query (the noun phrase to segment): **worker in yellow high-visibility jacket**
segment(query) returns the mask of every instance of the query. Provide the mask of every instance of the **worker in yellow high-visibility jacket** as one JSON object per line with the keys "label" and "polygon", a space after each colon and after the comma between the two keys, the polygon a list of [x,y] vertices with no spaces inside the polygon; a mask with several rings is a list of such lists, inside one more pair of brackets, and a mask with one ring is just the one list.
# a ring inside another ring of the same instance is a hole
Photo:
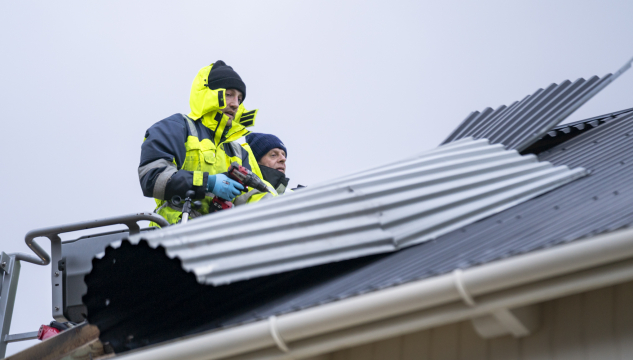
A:
{"label": "worker in yellow high-visibility jacket", "polygon": [[[230,201],[241,195],[242,185],[234,181],[224,174],[232,162],[236,162],[259,175],[261,173],[248,146],[243,147],[235,141],[250,133],[246,128],[253,125],[257,114],[257,110],[247,111],[243,105],[246,94],[246,85],[232,67],[219,60],[199,71],[192,85],[190,96],[191,113],[187,114],[175,114],[152,125],[147,131],[141,149],[141,159],[138,171],[140,183],[145,196],[155,198],[157,205],[156,212],[163,216],[169,223],[177,223],[182,215],[182,208],[169,201],[176,195],[184,198],[187,191],[194,190],[196,199],[202,200],[202,206],[190,214],[191,218],[208,213],[210,203],[215,195]],[[277,194],[273,193],[259,196],[256,200]]]}

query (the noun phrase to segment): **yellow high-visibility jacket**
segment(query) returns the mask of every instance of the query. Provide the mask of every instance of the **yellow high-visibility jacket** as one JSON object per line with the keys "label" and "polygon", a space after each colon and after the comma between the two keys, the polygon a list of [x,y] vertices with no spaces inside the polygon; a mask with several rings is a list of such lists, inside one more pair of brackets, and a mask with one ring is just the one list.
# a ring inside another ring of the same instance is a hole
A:
{"label": "yellow high-visibility jacket", "polygon": [[[191,218],[208,213],[213,194],[207,192],[208,175],[212,175],[226,172],[232,162],[236,162],[261,176],[258,165],[250,149],[240,146],[236,141],[250,132],[245,128],[253,125],[257,114],[257,110],[247,111],[241,103],[230,128],[226,126],[229,118],[220,111],[226,107],[225,89],[209,90],[206,83],[213,64],[201,69],[194,80],[190,95],[191,112],[187,115],[175,114],[154,124],[146,131],[145,138],[141,148],[141,159],[138,171],[140,183],[145,196],[155,198],[157,205],[156,211],[172,224],[178,222],[182,215],[181,208],[170,201],[176,194],[183,198],[188,190],[195,190],[195,198],[202,200],[202,207],[190,213]],[[271,193],[248,201],[255,201],[277,194]]]}

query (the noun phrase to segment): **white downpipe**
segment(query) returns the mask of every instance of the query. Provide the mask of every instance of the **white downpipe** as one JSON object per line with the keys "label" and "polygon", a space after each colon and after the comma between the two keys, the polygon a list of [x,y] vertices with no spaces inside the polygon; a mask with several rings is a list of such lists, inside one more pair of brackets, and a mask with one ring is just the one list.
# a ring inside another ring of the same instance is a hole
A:
{"label": "white downpipe", "polygon": [[[354,328],[373,322],[384,322],[386,328],[371,330],[383,334],[388,333],[389,324],[401,329],[402,323],[397,321],[398,317],[410,318],[412,313],[422,311],[437,311],[439,305],[455,307],[440,318],[462,320],[458,315],[471,317],[477,314],[485,314],[496,308],[486,304],[486,299],[495,295],[484,295],[535,282],[619,261],[633,257],[633,230],[622,230],[571,243],[502,260],[464,270],[460,275],[460,285],[473,297],[477,297],[475,305],[471,307],[464,305],[455,282],[455,275],[451,273],[432,278],[414,282],[277,317],[275,331],[291,351],[282,356],[277,348],[278,344],[271,335],[269,321],[262,321],[173,341],[147,349],[137,351],[120,358],[125,360],[164,359],[220,359],[274,347],[279,359],[288,359],[299,356],[302,343],[314,342],[317,336],[327,338],[337,334],[349,333],[353,338]],[[556,286],[571,293],[585,290],[570,287],[563,282]],[[525,304],[537,302],[533,296],[522,300]],[[349,338],[346,343],[361,341]],[[363,335],[360,340],[367,341],[367,336]],[[462,308],[467,309],[468,315],[464,315]],[[315,352],[304,350],[306,354]],[[334,349],[336,345],[328,345]]]}

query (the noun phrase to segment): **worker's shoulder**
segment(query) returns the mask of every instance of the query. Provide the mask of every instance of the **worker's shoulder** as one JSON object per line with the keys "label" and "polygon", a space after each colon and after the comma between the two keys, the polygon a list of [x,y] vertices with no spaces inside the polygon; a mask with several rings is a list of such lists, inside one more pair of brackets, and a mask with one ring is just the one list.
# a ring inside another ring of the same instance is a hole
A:
{"label": "worker's shoulder", "polygon": [[247,142],[244,136],[236,141],[235,142],[241,145],[241,147],[245,149],[250,152],[252,152],[252,150],[249,143]]}
{"label": "worker's shoulder", "polygon": [[180,113],[176,113],[156,123],[172,123],[177,124],[181,126],[186,126],[186,116]]}
{"label": "worker's shoulder", "polygon": [[152,125],[152,128],[162,128],[181,129],[185,129],[187,125],[185,118],[183,114],[178,113],[172,115],[157,122]]}

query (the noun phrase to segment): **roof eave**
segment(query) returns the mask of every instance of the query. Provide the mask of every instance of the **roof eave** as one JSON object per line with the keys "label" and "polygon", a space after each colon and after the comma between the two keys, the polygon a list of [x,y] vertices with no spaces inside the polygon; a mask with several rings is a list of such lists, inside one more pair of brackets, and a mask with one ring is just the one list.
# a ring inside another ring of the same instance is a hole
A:
{"label": "roof eave", "polygon": [[155,359],[226,359],[234,357],[260,359],[298,359],[332,351],[355,344],[364,343],[487,314],[492,310],[522,306],[627,281],[633,279],[633,228],[596,236],[551,248],[545,249],[434,277],[275,317],[265,320],[176,340],[133,352],[121,358],[128,360]]}

